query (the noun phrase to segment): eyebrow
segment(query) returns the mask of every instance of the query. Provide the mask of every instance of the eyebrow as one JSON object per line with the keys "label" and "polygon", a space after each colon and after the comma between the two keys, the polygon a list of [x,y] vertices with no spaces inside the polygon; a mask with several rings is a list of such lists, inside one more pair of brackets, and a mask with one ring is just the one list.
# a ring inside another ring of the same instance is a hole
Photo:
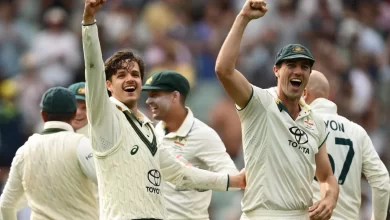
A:
{"label": "eyebrow", "polygon": [[125,70],[124,69],[120,69],[115,73],[118,74],[125,73]]}

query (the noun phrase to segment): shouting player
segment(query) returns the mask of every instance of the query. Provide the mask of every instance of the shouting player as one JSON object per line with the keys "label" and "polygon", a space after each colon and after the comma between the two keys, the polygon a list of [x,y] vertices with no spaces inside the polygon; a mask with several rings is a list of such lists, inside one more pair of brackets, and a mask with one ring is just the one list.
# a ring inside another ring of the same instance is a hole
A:
{"label": "shouting player", "polygon": [[[100,219],[167,219],[167,216],[162,196],[161,183],[162,178],[177,185],[202,189],[227,190],[229,186],[241,188],[245,186],[245,177],[243,172],[239,175],[231,176],[198,169],[190,166],[186,166],[177,159],[169,147],[157,147],[157,140],[151,121],[138,110],[137,103],[141,90],[144,71],[144,62],[130,51],[118,51],[103,63],[95,16],[106,0],[86,0],[83,19],[82,36],[85,63],[86,85],[87,89],[86,96],[87,112],[90,128],[89,130],[95,157],[97,174],[99,185]],[[107,87],[112,97],[107,96]]]}
{"label": "shouting player", "polygon": [[[242,127],[244,157],[246,168],[247,185],[242,202],[243,215],[241,219],[305,219],[309,217],[315,219],[329,219],[336,204],[338,197],[338,185],[332,173],[326,149],[325,142],[328,134],[321,118],[315,114],[301,98],[304,89],[308,81],[311,69],[315,61],[308,49],[301,45],[291,44],[284,47],[277,54],[273,69],[274,74],[277,79],[277,87],[266,89],[259,88],[250,84],[241,72],[235,69],[235,64],[239,54],[241,41],[245,29],[250,21],[264,16],[267,11],[265,0],[247,0],[236,18],[230,31],[219,53],[216,64],[216,73],[226,92],[236,104]],[[324,193],[321,201],[312,204],[312,183],[314,176],[316,176]]]}

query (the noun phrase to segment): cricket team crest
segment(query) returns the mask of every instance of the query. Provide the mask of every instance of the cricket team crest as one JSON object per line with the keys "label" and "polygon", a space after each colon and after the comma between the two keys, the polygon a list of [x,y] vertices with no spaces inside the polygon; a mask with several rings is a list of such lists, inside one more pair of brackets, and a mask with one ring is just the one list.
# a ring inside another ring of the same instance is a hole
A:
{"label": "cricket team crest", "polygon": [[152,80],[153,82],[153,77],[151,77],[144,83],[147,85],[151,84]]}
{"label": "cricket team crest", "polygon": [[312,117],[306,117],[304,120],[305,129],[306,128],[310,130],[314,130],[315,126],[314,121],[310,118]]}
{"label": "cricket team crest", "polygon": [[174,140],[174,144],[182,147],[186,145],[185,144],[187,141],[188,140],[184,137],[177,137],[175,141]]}
{"label": "cricket team crest", "polygon": [[79,88],[77,91],[78,95],[79,94],[85,95],[85,88],[83,87],[84,88]]}
{"label": "cricket team crest", "polygon": [[296,46],[292,48],[292,52],[299,53],[304,53],[305,51],[305,49],[300,46],[296,45],[298,46]]}

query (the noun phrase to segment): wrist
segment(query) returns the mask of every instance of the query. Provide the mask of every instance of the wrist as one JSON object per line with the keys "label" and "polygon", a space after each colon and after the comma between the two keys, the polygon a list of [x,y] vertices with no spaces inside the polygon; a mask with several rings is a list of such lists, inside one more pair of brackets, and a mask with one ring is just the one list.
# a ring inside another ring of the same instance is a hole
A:
{"label": "wrist", "polygon": [[329,190],[327,190],[325,196],[324,200],[325,199],[330,200],[334,205],[335,208],[337,201],[337,196],[333,195],[335,194],[333,193]]}
{"label": "wrist", "polygon": [[82,23],[83,25],[87,25],[92,24],[96,22],[95,20],[95,16],[85,15],[83,17]]}
{"label": "wrist", "polygon": [[246,25],[252,20],[252,19],[245,15],[241,12],[236,16],[236,21],[240,22]]}

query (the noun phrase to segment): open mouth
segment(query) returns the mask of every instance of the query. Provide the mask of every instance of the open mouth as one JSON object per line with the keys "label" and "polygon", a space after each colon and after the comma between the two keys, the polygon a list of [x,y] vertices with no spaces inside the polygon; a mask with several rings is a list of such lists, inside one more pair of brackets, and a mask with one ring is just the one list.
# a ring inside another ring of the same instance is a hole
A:
{"label": "open mouth", "polygon": [[124,89],[124,91],[129,92],[133,92],[137,89],[136,88],[135,86],[126,86]]}
{"label": "open mouth", "polygon": [[290,81],[291,85],[295,88],[299,88],[301,86],[302,82],[300,79],[291,79]]}

